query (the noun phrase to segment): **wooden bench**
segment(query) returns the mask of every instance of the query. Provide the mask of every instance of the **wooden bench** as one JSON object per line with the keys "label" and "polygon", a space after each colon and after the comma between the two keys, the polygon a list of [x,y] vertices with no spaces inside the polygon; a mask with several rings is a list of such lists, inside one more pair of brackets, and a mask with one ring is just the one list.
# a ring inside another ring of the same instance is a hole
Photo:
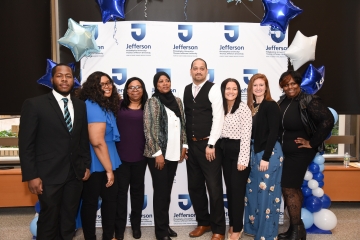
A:
{"label": "wooden bench", "polygon": [[9,207],[30,206],[34,206],[38,199],[37,195],[31,194],[28,188],[28,182],[22,182],[21,169],[19,168],[15,168],[11,169],[1,170],[0,168],[0,207]]}

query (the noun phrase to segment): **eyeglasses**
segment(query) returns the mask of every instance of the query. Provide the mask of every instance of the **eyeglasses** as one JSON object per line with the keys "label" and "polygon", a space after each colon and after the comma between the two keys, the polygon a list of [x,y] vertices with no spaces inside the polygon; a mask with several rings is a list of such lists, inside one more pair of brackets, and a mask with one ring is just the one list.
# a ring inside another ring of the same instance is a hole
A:
{"label": "eyeglasses", "polygon": [[292,82],[290,83],[289,83],[285,85],[283,85],[283,88],[287,88],[291,86],[292,87],[293,87],[298,84],[296,82]]}
{"label": "eyeglasses", "polygon": [[112,86],[112,82],[105,82],[107,83],[100,82],[100,85],[102,88],[107,87],[111,87]]}
{"label": "eyeglasses", "polygon": [[127,90],[133,91],[137,90],[141,90],[142,88],[142,86],[132,86],[127,88],[129,89]]}

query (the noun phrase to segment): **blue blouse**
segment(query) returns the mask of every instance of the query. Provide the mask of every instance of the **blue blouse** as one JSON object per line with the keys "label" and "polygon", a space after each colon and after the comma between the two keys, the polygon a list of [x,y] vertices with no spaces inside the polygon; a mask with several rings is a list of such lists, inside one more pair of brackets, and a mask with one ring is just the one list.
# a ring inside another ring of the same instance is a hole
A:
{"label": "blue blouse", "polygon": [[[90,100],[86,100],[87,115],[88,123],[103,122],[107,123],[106,124],[105,137],[105,141],[107,145],[112,166],[113,170],[115,170],[121,165],[121,161],[116,148],[115,142],[120,141],[120,135],[116,124],[116,120],[114,115],[111,111],[106,111],[103,109],[96,103]],[[91,157],[92,161],[91,163],[90,172],[100,172],[105,171],[103,166],[95,153],[93,146],[90,144]]]}

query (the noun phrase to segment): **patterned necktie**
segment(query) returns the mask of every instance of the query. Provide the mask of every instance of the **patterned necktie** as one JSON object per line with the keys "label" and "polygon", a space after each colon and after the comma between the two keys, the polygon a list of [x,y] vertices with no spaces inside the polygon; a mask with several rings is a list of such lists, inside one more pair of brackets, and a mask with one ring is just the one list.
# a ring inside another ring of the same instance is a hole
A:
{"label": "patterned necktie", "polygon": [[68,99],[66,98],[62,98],[62,99],[64,102],[64,117],[67,127],[70,133],[72,130],[72,125],[70,113],[68,109]]}
{"label": "patterned necktie", "polygon": [[194,97],[195,99],[200,89],[200,86],[195,86]]}

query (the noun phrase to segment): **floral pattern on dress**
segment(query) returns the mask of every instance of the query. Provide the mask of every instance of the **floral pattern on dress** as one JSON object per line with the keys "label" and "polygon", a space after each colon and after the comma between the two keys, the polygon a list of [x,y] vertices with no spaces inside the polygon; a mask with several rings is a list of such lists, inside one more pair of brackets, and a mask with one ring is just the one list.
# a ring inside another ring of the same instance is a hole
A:
{"label": "floral pattern on dress", "polygon": [[247,185],[245,207],[245,214],[244,231],[249,234],[254,235],[254,240],[277,239],[281,199],[281,180],[283,157],[283,153],[280,144],[276,142],[273,152],[269,160],[269,167],[267,171],[261,173],[258,169],[264,151],[256,154],[255,153],[252,145],[250,162],[251,170]]}

